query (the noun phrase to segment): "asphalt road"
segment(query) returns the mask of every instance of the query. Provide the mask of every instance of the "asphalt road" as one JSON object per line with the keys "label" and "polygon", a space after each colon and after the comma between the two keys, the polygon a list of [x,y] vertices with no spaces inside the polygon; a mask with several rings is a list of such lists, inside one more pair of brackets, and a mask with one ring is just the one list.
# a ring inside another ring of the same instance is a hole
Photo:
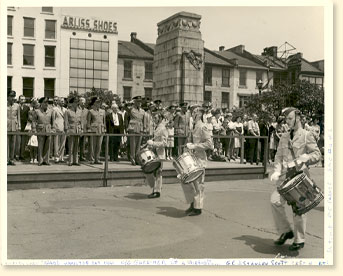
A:
{"label": "asphalt road", "polygon": [[[151,192],[148,186],[123,186],[119,187],[22,190],[8,191],[8,259],[134,259],[138,258],[151,259],[161,259],[174,258],[178,259],[209,258],[213,259],[232,258],[273,258],[277,256],[284,258],[324,258],[324,201],[308,213],[307,235],[305,248],[298,252],[288,252],[288,247],[291,242],[279,247],[273,245],[273,240],[278,237],[272,218],[269,200],[275,185],[267,179],[259,180],[225,181],[206,183],[205,207],[201,216],[193,217],[185,216],[184,210],[188,208],[180,184],[164,185],[161,198],[149,199],[145,196]],[[311,174],[319,187],[323,188],[324,182],[323,167],[311,168]],[[292,222],[291,208],[287,206],[287,214]]]}

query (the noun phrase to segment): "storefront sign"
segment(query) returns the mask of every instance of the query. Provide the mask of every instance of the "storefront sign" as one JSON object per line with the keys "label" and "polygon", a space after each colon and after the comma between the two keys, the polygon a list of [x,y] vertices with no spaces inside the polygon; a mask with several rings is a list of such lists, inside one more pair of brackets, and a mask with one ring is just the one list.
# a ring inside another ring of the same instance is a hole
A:
{"label": "storefront sign", "polygon": [[77,17],[67,16],[63,16],[62,24],[61,28],[76,29],[80,29],[98,32],[117,33],[117,23],[112,21],[103,20],[97,19],[93,19]]}

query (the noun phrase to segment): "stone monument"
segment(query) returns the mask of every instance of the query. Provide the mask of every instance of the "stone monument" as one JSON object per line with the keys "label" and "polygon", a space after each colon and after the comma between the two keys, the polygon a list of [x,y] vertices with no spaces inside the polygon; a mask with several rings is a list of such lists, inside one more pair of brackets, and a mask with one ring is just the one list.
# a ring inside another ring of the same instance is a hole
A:
{"label": "stone monument", "polygon": [[168,105],[185,101],[190,104],[203,103],[203,93],[204,85],[203,81],[204,63],[204,42],[201,38],[200,25],[201,16],[196,14],[185,12],[180,12],[158,23],[158,34],[154,54],[153,71],[154,69],[153,80],[154,85],[153,92],[153,98],[161,100],[164,105]]}

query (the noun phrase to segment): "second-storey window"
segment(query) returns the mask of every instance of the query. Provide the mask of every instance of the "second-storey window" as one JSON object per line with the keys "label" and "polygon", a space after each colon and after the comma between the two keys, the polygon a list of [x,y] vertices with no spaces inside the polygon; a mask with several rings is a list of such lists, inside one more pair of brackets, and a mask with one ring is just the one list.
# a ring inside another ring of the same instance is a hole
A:
{"label": "second-storey window", "polygon": [[23,65],[35,66],[34,65],[34,45],[27,44],[23,44]]}
{"label": "second-storey window", "polygon": [[124,92],[123,99],[126,100],[131,100],[131,96],[132,98],[131,92],[132,88],[130,87],[122,87],[124,88]]}
{"label": "second-storey window", "polygon": [[124,63],[124,78],[127,79],[132,79],[132,61],[129,60],[125,60]]}
{"label": "second-storey window", "polygon": [[146,100],[150,100],[151,102],[152,98],[152,88],[146,88],[145,86],[144,90],[145,94],[145,98]]}
{"label": "second-storey window", "polygon": [[34,37],[34,27],[35,19],[33,18],[24,18],[24,37]]}
{"label": "second-storey window", "polygon": [[44,78],[44,96],[49,98],[53,98],[55,95],[55,79],[51,78]]}
{"label": "second-storey window", "polygon": [[229,87],[230,71],[229,69],[223,68],[222,71],[222,86],[225,87]]}
{"label": "second-storey window", "polygon": [[55,67],[55,46],[45,46],[45,67]]}
{"label": "second-storey window", "polygon": [[45,38],[48,39],[55,39],[56,37],[56,21],[54,20],[45,20]]}
{"label": "second-storey window", "polygon": [[246,86],[246,84],[247,70],[245,69],[240,69],[239,72],[239,86]]}
{"label": "second-storey window", "polygon": [[212,91],[205,91],[204,94],[204,102],[207,103],[212,102]]}
{"label": "second-storey window", "polygon": [[12,43],[7,43],[7,63],[8,65],[12,65]]}
{"label": "second-storey window", "polygon": [[152,80],[153,78],[153,63],[151,62],[145,62],[145,80]]}
{"label": "second-storey window", "polygon": [[23,77],[23,95],[26,97],[30,97],[30,98],[34,96],[34,78],[31,78]]}
{"label": "second-storey window", "polygon": [[228,92],[222,92],[222,97],[221,108],[229,108],[229,99],[230,93]]}
{"label": "second-storey window", "polygon": [[205,84],[208,85],[212,85],[212,67],[208,66],[205,66],[204,74],[205,76]]}
{"label": "second-storey window", "polygon": [[12,36],[12,32],[14,31],[12,29],[13,25],[13,16],[7,16],[7,35]]}
{"label": "second-storey window", "polygon": [[53,13],[53,7],[42,7],[42,12],[51,13]]}

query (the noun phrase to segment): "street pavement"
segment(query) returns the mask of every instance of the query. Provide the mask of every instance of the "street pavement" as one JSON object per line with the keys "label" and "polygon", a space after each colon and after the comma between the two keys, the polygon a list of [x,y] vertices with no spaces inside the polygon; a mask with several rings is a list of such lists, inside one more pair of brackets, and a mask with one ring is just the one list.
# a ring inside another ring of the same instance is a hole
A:
{"label": "street pavement", "polygon": [[[166,259],[170,258],[183,259],[192,259],[271,258],[277,257],[286,258],[324,258],[324,201],[308,213],[307,234],[305,248],[297,252],[288,251],[290,240],[284,246],[274,246],[272,241],[278,237],[272,218],[270,203],[270,196],[276,185],[267,179],[261,180],[248,180],[207,182],[205,190],[206,197],[202,216],[186,217],[183,211],[189,207],[185,202],[181,186],[177,184],[164,185],[161,198],[148,200],[147,196],[151,191],[148,186],[118,186],[102,188],[77,188],[21,190],[8,191],[8,259]],[[320,167],[313,167],[310,174],[318,186],[324,190],[324,169]],[[292,222],[291,208],[287,206],[287,214]]]}

